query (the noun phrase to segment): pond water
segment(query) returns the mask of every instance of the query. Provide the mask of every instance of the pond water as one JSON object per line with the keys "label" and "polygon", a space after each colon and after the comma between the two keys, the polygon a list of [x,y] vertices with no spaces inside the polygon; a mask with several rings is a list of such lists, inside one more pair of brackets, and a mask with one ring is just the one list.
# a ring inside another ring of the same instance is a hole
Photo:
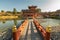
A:
{"label": "pond water", "polygon": [[0,20],[0,33],[3,32],[3,31],[9,29],[7,28],[11,28],[15,25],[20,25],[23,20]]}
{"label": "pond water", "polygon": [[60,26],[60,20],[58,19],[50,19],[46,18],[48,19],[38,19],[39,22],[44,28],[48,26],[55,27],[56,26]]}
{"label": "pond water", "polygon": [[17,28],[20,26],[23,20],[0,20],[0,40],[11,40],[12,36],[12,31],[11,29],[15,24]]}
{"label": "pond water", "polygon": [[[7,29],[9,29],[13,27],[15,25],[17,25],[17,27],[20,25],[23,20],[0,20],[0,35],[0,40],[4,40],[2,39],[6,40],[9,39],[7,40],[11,40],[12,35],[10,34],[12,34],[10,30]],[[45,28],[49,25],[53,27],[58,26],[60,26],[60,20],[56,19],[38,19],[39,23]],[[6,30],[8,30],[6,33],[5,33],[5,29]],[[6,34],[2,35],[1,33],[4,33]]]}
{"label": "pond water", "polygon": [[52,31],[51,29],[51,35],[50,36],[52,40],[60,40],[60,20],[58,19],[38,19],[38,20],[40,24],[41,25],[42,25],[45,30],[47,28],[45,27],[51,26]]}
{"label": "pond water", "polygon": [[[0,32],[4,31],[5,30],[14,26],[14,25],[18,25],[16,26],[20,25],[23,20],[0,20]],[[60,26],[60,20],[56,19],[38,19],[39,23],[44,27],[46,27],[50,25],[51,26]]]}

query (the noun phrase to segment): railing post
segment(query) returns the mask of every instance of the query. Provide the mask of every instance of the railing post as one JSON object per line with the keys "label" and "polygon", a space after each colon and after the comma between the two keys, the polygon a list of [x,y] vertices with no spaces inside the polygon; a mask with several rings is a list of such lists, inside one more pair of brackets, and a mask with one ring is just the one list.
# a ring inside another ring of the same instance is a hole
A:
{"label": "railing post", "polygon": [[33,17],[33,21],[36,26],[41,33],[42,33],[44,40],[50,40],[50,38],[51,26],[46,27],[46,30],[44,30],[44,28],[37,22],[39,21],[36,21]]}
{"label": "railing post", "polygon": [[16,26],[13,26],[12,30],[13,40],[19,40],[23,33],[25,29],[25,28],[28,24],[28,20],[24,20],[24,23],[20,25],[18,29],[17,30]]}
{"label": "railing post", "polygon": [[50,38],[51,26],[47,26],[49,27],[46,27],[46,39],[44,40],[50,40]]}
{"label": "railing post", "polygon": [[19,40],[17,30],[17,29],[15,25],[12,29],[13,40]]}

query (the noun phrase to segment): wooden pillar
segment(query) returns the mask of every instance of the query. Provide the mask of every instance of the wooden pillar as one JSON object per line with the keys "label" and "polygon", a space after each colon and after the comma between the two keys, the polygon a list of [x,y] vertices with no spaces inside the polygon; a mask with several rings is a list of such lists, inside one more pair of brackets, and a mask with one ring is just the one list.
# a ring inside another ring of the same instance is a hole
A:
{"label": "wooden pillar", "polygon": [[50,38],[51,26],[47,26],[49,27],[46,27],[46,39],[44,40],[50,40]]}
{"label": "wooden pillar", "polygon": [[46,39],[44,40],[50,40],[50,32],[46,32]]}
{"label": "wooden pillar", "polygon": [[15,25],[12,29],[13,36],[13,40],[19,40],[17,30],[16,26]]}

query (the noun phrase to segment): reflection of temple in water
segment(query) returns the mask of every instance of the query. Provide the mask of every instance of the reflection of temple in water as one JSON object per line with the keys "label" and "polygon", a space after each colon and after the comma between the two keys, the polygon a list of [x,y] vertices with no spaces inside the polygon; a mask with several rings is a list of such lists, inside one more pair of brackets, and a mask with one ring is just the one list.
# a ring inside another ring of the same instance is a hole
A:
{"label": "reflection of temple in water", "polygon": [[41,10],[37,9],[37,6],[28,6],[28,9],[24,10],[22,10],[23,14],[21,15],[25,18],[28,18],[26,17],[30,18],[34,16],[38,16],[38,13],[42,10],[40,9]]}

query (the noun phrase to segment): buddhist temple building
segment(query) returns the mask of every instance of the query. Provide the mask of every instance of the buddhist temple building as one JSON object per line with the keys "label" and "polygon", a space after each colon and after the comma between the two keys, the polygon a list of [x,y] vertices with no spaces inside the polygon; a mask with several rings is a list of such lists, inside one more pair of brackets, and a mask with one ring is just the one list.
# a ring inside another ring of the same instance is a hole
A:
{"label": "buddhist temple building", "polygon": [[23,15],[22,13],[23,18],[28,18],[26,17],[31,18],[34,16],[36,16],[34,17],[38,16],[39,12],[41,12],[41,9],[38,9],[37,6],[28,6],[28,9],[22,10]]}

